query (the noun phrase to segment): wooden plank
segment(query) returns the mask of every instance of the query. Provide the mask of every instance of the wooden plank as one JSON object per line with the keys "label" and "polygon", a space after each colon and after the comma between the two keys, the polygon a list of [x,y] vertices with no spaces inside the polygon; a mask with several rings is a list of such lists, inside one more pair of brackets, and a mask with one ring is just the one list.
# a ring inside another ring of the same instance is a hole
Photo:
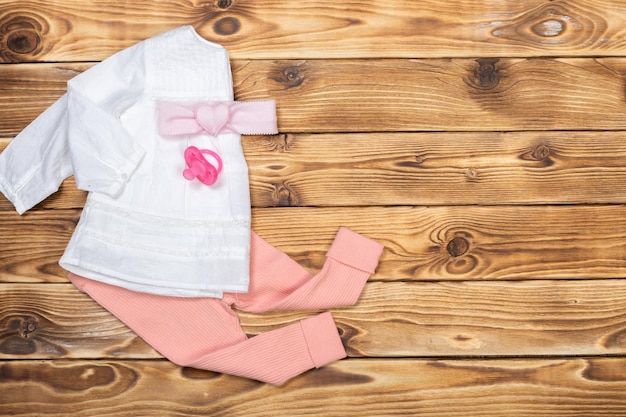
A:
{"label": "wooden plank", "polygon": [[304,264],[318,268],[322,264],[326,250],[337,229],[343,225],[381,242],[386,247],[375,279],[400,280],[471,280],[475,279],[616,278],[625,276],[626,227],[623,221],[626,216],[626,206],[503,206],[483,207],[479,206],[407,207],[319,208],[258,209],[253,211],[253,230]]}
{"label": "wooden plank", "polygon": [[[348,353],[352,357],[455,357],[500,356],[567,356],[626,354],[626,280],[602,280],[539,281],[405,283],[401,282],[371,282],[367,284],[356,306],[332,310]],[[70,284],[1,284],[3,299],[0,314],[0,357],[4,359],[119,358],[152,358],[161,356],[86,295],[81,293]],[[244,330],[251,335],[261,334],[310,316],[315,313],[298,311],[260,314],[239,313]]]}
{"label": "wooden plank", "polygon": [[161,358],[161,356],[113,316],[87,296],[79,291],[71,284],[42,285],[38,284],[25,284],[15,285],[0,285],[3,300],[0,304],[0,357],[5,359],[44,358],[126,358],[130,357],[149,358]]}
{"label": "wooden plank", "polygon": [[[243,136],[243,145],[250,172],[252,206],[257,207],[288,206],[330,206],[519,204],[626,203],[626,143],[623,139],[623,132],[510,132],[449,133],[342,134],[301,134],[269,136]],[[60,191],[44,201],[38,208],[82,208],[87,194],[76,189],[75,182],[71,179],[64,183]],[[8,200],[0,197],[0,210],[13,210]],[[10,141],[0,139],[0,153]]]}
{"label": "wooden plank", "polygon": [[280,132],[313,132],[444,131],[595,130],[612,130],[626,127],[626,103],[623,92],[625,60],[616,58],[603,60],[579,59],[502,59],[373,60],[267,61],[234,61],[233,66],[236,99],[247,100],[271,97],[277,100]]}
{"label": "wooden plank", "polygon": [[345,360],[300,376],[279,388],[239,378],[180,368],[164,361],[26,361],[0,362],[3,376],[0,382],[3,392],[0,401],[3,411],[9,415],[63,416],[158,415],[264,416],[273,415],[298,416],[390,416],[395,415],[462,416],[613,416],[626,414],[626,368],[622,358],[581,358],[577,359],[511,359],[468,361],[436,360]]}
{"label": "wooden plank", "polygon": [[277,0],[258,3],[223,0],[214,2],[182,5],[176,2],[103,2],[71,0],[59,1],[26,0],[19,2],[4,0],[0,29],[4,36],[0,51],[0,62],[100,60],[143,39],[184,24],[193,24],[204,37],[227,47],[233,57],[240,59],[331,58],[529,56],[566,56],[625,55],[624,29],[626,21],[624,0],[584,0],[561,2],[546,2],[539,0],[516,2],[465,0],[451,2],[399,0],[380,2],[361,0],[344,3],[314,0]]}
{"label": "wooden plank", "polygon": [[[519,59],[503,58],[499,59],[373,60],[265,61],[232,61],[235,95],[238,100],[276,99],[280,131],[284,133],[303,132],[319,133],[324,132],[472,131],[581,130],[626,130],[626,106],[623,91],[626,58],[585,59]],[[0,106],[0,135],[14,136],[64,92],[64,81],[86,68],[84,64],[20,64],[0,66],[0,93],[4,98]]]}
{"label": "wooden plank", "polygon": [[350,134],[284,135],[269,137],[244,137],[244,150],[249,164],[253,205],[258,207],[285,206],[425,205],[619,203],[626,203],[626,146],[622,132],[503,132],[445,133]]}
{"label": "wooden plank", "polygon": [[57,210],[32,213],[21,217],[15,212],[0,212],[0,257],[0,281],[37,282],[67,282],[67,272],[60,267],[58,263],[80,216],[80,211],[64,211]]}
{"label": "wooden plank", "polygon": [[[378,241],[386,247],[374,279],[381,280],[569,279],[606,279],[626,277],[626,223],[626,205],[609,205],[605,206],[494,206],[316,208],[277,208],[253,210],[253,230],[309,269],[318,269],[323,264],[326,252],[339,226],[346,226]],[[12,212],[0,212],[0,282],[65,282],[65,273],[56,265],[80,216],[80,210],[47,210],[30,213],[21,217]]]}

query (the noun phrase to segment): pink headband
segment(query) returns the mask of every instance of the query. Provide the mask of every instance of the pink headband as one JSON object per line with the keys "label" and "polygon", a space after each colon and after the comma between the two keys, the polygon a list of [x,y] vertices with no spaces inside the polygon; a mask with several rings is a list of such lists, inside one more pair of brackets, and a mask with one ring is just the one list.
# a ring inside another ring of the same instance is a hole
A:
{"label": "pink headband", "polygon": [[236,133],[250,135],[278,134],[275,104],[274,100],[245,102],[233,101],[223,101],[192,103],[159,102],[159,115],[158,120],[160,133],[165,136],[188,135],[206,133],[212,136],[216,136],[220,133]]}

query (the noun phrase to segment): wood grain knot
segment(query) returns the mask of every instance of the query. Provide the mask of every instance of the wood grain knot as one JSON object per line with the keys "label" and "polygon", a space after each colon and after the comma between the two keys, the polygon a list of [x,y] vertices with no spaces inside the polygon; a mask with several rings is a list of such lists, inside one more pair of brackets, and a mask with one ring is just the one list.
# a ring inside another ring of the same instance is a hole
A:
{"label": "wood grain knot", "polygon": [[601,40],[605,35],[608,28],[608,24],[604,16],[595,14],[588,9],[578,9],[574,4],[558,1],[546,3],[532,9],[508,22],[491,22],[491,35],[498,38],[504,38],[527,43],[545,45],[560,45],[567,44],[573,47],[592,44]]}
{"label": "wood grain knot", "polygon": [[424,168],[423,165],[428,158],[424,155],[409,156],[406,160],[397,161],[394,165],[401,168],[415,168],[419,169]]}
{"label": "wood grain knot", "polygon": [[21,329],[20,333],[22,337],[26,339],[30,337],[34,333],[35,333],[38,328],[38,326],[37,322],[35,318],[29,317],[22,323]]}
{"label": "wood grain knot", "polygon": [[31,316],[15,317],[8,319],[8,323],[5,327],[11,331],[0,337],[0,353],[26,355],[31,354],[37,351],[37,345],[35,341],[35,336],[39,327],[37,318]]}
{"label": "wood grain knot", "polygon": [[272,151],[289,152],[296,140],[295,135],[289,134],[280,134],[278,135],[270,136],[266,137],[266,142],[267,140],[269,150]]}
{"label": "wood grain knot", "polygon": [[240,21],[236,18],[231,16],[227,16],[220,19],[215,22],[213,26],[214,32],[219,35],[226,36],[232,35],[236,33],[240,30],[241,26]]}
{"label": "wood grain knot", "polygon": [[273,189],[271,194],[271,198],[274,204],[274,205],[282,207],[290,207],[299,205],[297,194],[286,183],[282,182],[273,184]]}
{"label": "wood grain knot", "polygon": [[24,316],[22,317],[14,317],[9,321],[8,328],[10,329],[21,338],[26,339],[30,338],[37,331],[38,327],[38,321],[36,317],[30,316]]}
{"label": "wood grain knot", "polygon": [[531,153],[530,156],[534,159],[540,161],[544,160],[550,156],[550,150],[548,146],[542,145],[540,145],[534,149]]}
{"label": "wood grain knot", "polygon": [[7,47],[12,51],[19,54],[27,54],[32,52],[37,49],[38,46],[41,41],[41,38],[37,32],[30,30],[17,30],[11,33],[7,38]]}
{"label": "wood grain knot", "polygon": [[563,33],[565,29],[566,25],[565,21],[558,18],[551,18],[544,21],[537,23],[530,28],[536,35],[546,37],[552,37],[557,36]]}
{"label": "wood grain knot", "polygon": [[477,65],[474,70],[471,80],[471,85],[477,88],[486,90],[496,88],[501,80],[496,65],[499,60],[498,58],[481,58],[474,61],[478,64]]}
{"label": "wood grain knot", "polygon": [[273,80],[277,82],[282,83],[285,87],[287,89],[299,86],[304,82],[304,76],[299,66],[291,65],[281,69],[277,75],[272,77]]}
{"label": "wood grain knot", "polygon": [[542,162],[541,166],[544,167],[553,166],[554,162],[551,158],[552,151],[551,151],[550,147],[544,144],[541,144],[526,152],[521,155],[521,159],[525,161]]}
{"label": "wood grain knot", "polygon": [[41,52],[43,48],[42,33],[48,29],[35,17],[19,15],[5,15],[0,20],[0,58],[5,61],[14,62],[19,62],[31,58]]}
{"label": "wood grain knot", "polygon": [[468,240],[462,237],[456,237],[449,241],[446,248],[449,254],[453,257],[458,257],[463,255],[467,253],[469,249],[469,244]]}
{"label": "wood grain knot", "polygon": [[466,168],[464,172],[466,180],[472,182],[476,182],[480,179],[478,171],[474,168]]}
{"label": "wood grain knot", "polygon": [[217,7],[221,9],[225,9],[231,6],[232,5],[232,1],[230,0],[219,0],[217,4]]}

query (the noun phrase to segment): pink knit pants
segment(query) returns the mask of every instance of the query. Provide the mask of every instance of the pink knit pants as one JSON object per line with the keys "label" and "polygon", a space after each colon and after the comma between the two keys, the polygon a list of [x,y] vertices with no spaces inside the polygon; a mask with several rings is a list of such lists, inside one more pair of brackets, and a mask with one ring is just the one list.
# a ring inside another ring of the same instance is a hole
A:
{"label": "pink knit pants", "polygon": [[355,304],[369,275],[374,272],[383,249],[381,245],[346,228],[341,228],[329,250],[322,270],[313,276],[286,255],[255,234],[251,233],[251,276],[249,292],[242,294],[225,293],[223,299],[209,298],[183,298],[140,293],[70,274],[69,279],[80,289],[117,317],[164,356],[176,364],[246,377],[279,385],[307,370],[343,358],[347,356],[330,312],[323,313],[249,339],[241,328],[238,317],[231,307],[250,312],[262,312],[276,310],[295,310],[324,309]]}

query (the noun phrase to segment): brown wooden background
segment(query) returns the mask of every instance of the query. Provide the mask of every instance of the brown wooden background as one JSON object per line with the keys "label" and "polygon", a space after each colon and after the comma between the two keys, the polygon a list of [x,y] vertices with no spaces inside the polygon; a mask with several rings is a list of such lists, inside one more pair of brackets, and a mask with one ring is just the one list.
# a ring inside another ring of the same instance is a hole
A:
{"label": "brown wooden background", "polygon": [[[279,388],[236,377],[178,367],[165,360],[101,307],[69,284],[57,262],[78,219],[85,195],[69,179],[59,192],[20,218],[0,196],[0,414],[77,416],[176,415],[255,416],[626,416],[626,0],[593,0],[452,0],[324,1],[302,0],[115,1],[71,0],[0,0],[0,149],[65,91],[65,82],[98,61],[141,40],[183,24],[193,24],[205,38],[224,45],[231,53],[236,99],[276,98],[278,105],[280,136],[244,138],[244,147],[250,167],[254,230],[314,272],[318,269],[338,227],[344,225],[380,241],[386,248],[378,269],[355,307],[333,310],[350,358],[305,374]],[[310,315],[314,312],[241,315],[246,331],[254,335]]]}

